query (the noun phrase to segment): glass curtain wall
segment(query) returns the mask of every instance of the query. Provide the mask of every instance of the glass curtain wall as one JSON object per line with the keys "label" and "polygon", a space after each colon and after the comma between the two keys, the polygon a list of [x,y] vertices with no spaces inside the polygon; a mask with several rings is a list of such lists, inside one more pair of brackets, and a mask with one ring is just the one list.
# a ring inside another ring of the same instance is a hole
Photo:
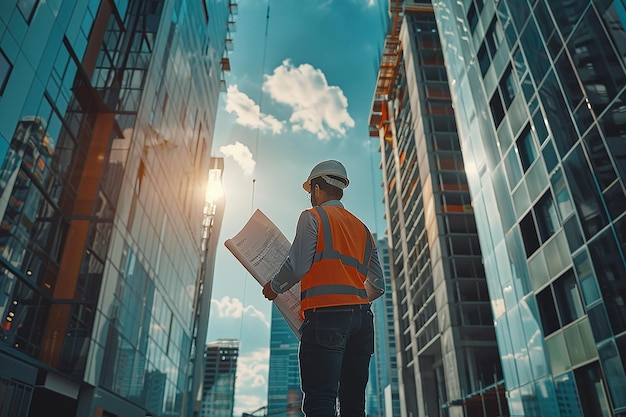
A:
{"label": "glass curtain wall", "polygon": [[621,1],[436,1],[435,10],[443,45],[466,169],[494,314],[511,415],[616,416],[626,414],[626,308],[623,302],[626,292],[626,233],[625,152],[626,48],[625,2]]}

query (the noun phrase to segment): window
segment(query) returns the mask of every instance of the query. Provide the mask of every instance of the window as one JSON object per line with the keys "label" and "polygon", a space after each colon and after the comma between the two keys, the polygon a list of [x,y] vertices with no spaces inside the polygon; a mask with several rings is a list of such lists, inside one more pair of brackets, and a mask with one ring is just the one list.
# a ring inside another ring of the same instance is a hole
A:
{"label": "window", "polygon": [[492,56],[495,56],[500,44],[504,38],[504,33],[501,25],[499,21],[494,17],[485,36],[486,41]]}
{"label": "window", "polygon": [[562,327],[581,317],[585,314],[582,303],[576,279],[572,270],[571,269],[556,280],[553,286]]}
{"label": "window", "polygon": [[490,101],[490,106],[495,126],[499,126],[503,119],[504,119],[505,113],[500,97],[499,91],[496,89]]}
{"label": "window", "polygon": [[39,2],[39,0],[18,0],[17,7],[23,17],[27,23],[30,23]]}
{"label": "window", "polygon": [[513,147],[512,147],[504,161],[505,166],[511,189],[515,187],[522,178],[522,174],[519,162],[517,156],[517,150]]}
{"label": "window", "polygon": [[490,57],[488,53],[487,54],[487,49],[485,44],[484,42],[478,52],[478,59],[481,71],[482,76],[484,77],[488,70],[491,63]]}
{"label": "window", "polygon": [[549,286],[536,295],[536,299],[539,310],[544,333],[544,337],[559,329],[559,323],[557,314],[552,293],[552,288]]}
{"label": "window", "polygon": [[0,97],[3,93],[13,67],[11,63],[6,56],[0,48]]}
{"label": "window", "polygon": [[470,8],[468,12],[467,18],[471,32],[474,32],[479,20],[479,17],[474,4],[471,4]]}
{"label": "window", "polygon": [[603,383],[602,376],[597,363],[594,363],[578,369],[574,371],[580,402],[583,409],[583,414],[586,416],[609,417],[611,414],[609,410],[611,408],[606,397],[605,388]]}
{"label": "window", "polygon": [[527,258],[531,256],[539,247],[540,245],[532,213],[532,211],[529,211],[519,224],[522,235],[523,240]]}
{"label": "window", "polygon": [[554,234],[560,226],[559,218],[556,209],[553,198],[550,192],[548,190],[538,202],[535,208],[535,213],[541,241],[544,242]]}
{"label": "window", "polygon": [[516,143],[519,153],[520,158],[524,171],[527,171],[537,157],[537,150],[533,141],[531,131],[529,126],[527,125],[524,129],[522,133]]}
{"label": "window", "polygon": [[512,68],[510,65],[505,71],[500,82],[500,88],[502,96],[503,101],[506,108],[510,106],[518,92],[517,86],[514,79]]}

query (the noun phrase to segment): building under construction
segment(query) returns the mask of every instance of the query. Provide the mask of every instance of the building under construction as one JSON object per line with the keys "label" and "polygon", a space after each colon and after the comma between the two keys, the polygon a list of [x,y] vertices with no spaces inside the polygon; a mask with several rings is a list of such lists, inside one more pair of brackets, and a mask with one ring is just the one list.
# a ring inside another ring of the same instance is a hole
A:
{"label": "building under construction", "polygon": [[370,119],[370,136],[379,137],[390,260],[390,269],[395,308],[395,330],[402,416],[508,416],[491,307],[455,120],[434,11],[429,1],[417,2],[389,1],[390,23],[383,50]]}

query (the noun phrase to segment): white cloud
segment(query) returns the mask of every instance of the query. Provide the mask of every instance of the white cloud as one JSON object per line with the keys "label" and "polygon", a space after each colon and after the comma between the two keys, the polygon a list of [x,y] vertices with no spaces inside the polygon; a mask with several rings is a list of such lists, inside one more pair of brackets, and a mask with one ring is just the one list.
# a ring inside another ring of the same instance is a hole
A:
{"label": "white cloud", "polygon": [[260,108],[251,98],[244,93],[239,91],[237,85],[229,85],[227,90],[225,110],[236,115],[236,122],[240,125],[254,129],[259,129],[263,131],[271,131],[275,134],[280,133],[283,129],[283,122],[277,120],[274,116],[261,113]]}
{"label": "white cloud", "polygon": [[291,122],[293,131],[305,130],[314,134],[320,139],[327,139],[333,136],[345,136],[347,128],[353,128],[355,123],[347,111],[348,102],[340,87],[334,86],[329,86],[323,72],[306,63],[296,67],[289,60],[285,60],[281,65],[275,68],[272,75],[266,75],[262,90],[269,94],[277,102],[288,105],[292,108]]}
{"label": "white cloud", "polygon": [[220,300],[212,299],[211,302],[212,303],[211,312],[215,312],[221,320],[229,318],[239,319],[244,315],[247,317],[255,317],[259,319],[269,328],[270,323],[265,314],[252,305],[244,306],[238,298],[232,298],[228,296],[223,296]]}
{"label": "white cloud", "polygon": [[267,380],[269,356],[269,348],[260,348],[243,355],[241,351],[237,361],[236,388],[236,403],[233,415],[240,415],[245,412],[250,412],[255,410],[262,406],[267,404]]}
{"label": "white cloud", "polygon": [[220,151],[223,155],[231,157],[236,161],[243,171],[246,176],[251,176],[254,170],[256,162],[253,158],[253,156],[248,147],[236,140],[235,144],[224,145],[220,147]]}

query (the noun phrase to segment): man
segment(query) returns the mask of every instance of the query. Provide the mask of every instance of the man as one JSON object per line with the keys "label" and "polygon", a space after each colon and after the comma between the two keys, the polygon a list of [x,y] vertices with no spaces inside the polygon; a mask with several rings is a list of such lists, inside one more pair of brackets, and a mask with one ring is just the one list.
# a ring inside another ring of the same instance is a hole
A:
{"label": "man", "polygon": [[369,303],[384,293],[384,279],[373,235],[360,220],[344,208],[340,200],[349,182],[345,168],[339,161],[322,161],[313,168],[303,187],[310,195],[312,208],[301,213],[289,255],[279,271],[263,288],[264,297],[271,300],[297,283],[301,282],[301,314],[304,320],[300,329],[301,337],[299,356],[302,389],[304,396],[302,409],[307,417],[333,417],[337,415],[336,406],[338,398],[341,417],[365,417],[365,390],[368,379],[370,357],[374,350],[373,317]]}

